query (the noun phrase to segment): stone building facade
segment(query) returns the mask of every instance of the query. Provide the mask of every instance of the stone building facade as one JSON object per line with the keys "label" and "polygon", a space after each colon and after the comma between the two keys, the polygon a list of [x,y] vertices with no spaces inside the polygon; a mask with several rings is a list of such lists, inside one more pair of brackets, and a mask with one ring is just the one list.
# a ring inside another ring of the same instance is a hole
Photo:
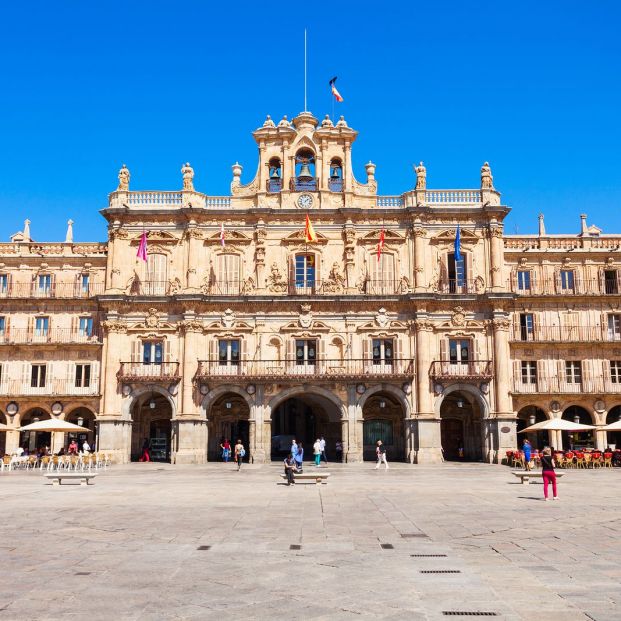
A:
{"label": "stone building facade", "polygon": [[[242,438],[255,464],[281,457],[294,435],[310,449],[315,437],[325,436],[330,454],[341,440],[346,462],[374,459],[374,441],[384,439],[392,459],[424,464],[455,458],[495,462],[518,444],[517,430],[535,421],[562,416],[603,427],[621,414],[621,235],[607,235],[583,222],[578,235],[547,235],[541,218],[538,236],[504,235],[503,221],[510,209],[503,205],[487,162],[481,169],[478,189],[427,190],[427,172],[422,162],[414,170],[413,188],[398,196],[378,196],[374,163],[366,164],[366,179],[358,182],[352,171],[352,146],[358,134],[341,118],[336,124],[303,111],[293,121],[268,119],[253,134],[260,152],[258,169],[250,183],[242,184],[242,165],[234,164],[230,196],[211,196],[195,190],[192,166],[183,165],[181,191],[131,191],[129,170],[125,166],[102,214],[108,222],[108,243],[73,244],[70,223],[65,243],[34,243],[27,227],[0,248],[0,417],[11,429],[0,439],[8,452],[20,444],[63,443],[63,436],[42,439],[16,431],[34,418],[60,417],[87,425],[90,441],[122,463],[137,458],[146,439],[156,458],[185,464],[219,459],[221,438]],[[617,439],[598,429],[593,434],[532,436],[534,443],[605,445]],[[147,237],[148,261],[136,259],[142,235]],[[317,241],[305,240],[306,216],[316,231]],[[454,255],[459,230],[461,257]]]}

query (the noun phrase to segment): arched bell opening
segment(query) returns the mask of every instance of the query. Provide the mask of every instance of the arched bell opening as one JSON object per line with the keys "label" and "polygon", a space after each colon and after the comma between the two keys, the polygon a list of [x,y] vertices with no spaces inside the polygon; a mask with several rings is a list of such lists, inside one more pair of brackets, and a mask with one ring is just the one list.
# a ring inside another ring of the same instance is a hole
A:
{"label": "arched bell opening", "polygon": [[295,155],[295,168],[294,191],[316,191],[317,187],[315,168],[315,154],[309,149],[302,149]]}

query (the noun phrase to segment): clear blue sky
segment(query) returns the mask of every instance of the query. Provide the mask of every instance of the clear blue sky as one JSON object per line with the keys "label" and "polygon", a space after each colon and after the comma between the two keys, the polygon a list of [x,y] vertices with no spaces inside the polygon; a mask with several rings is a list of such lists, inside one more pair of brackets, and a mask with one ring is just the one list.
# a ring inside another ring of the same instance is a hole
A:
{"label": "clear blue sky", "polygon": [[364,180],[364,165],[370,158],[376,163],[380,194],[396,194],[414,187],[413,163],[425,160],[430,188],[478,187],[481,162],[489,159],[497,187],[513,210],[507,221],[507,232],[535,233],[538,212],[545,212],[548,233],[578,232],[581,211],[606,232],[621,232],[620,69],[619,3],[611,1],[429,2],[198,2],[94,2],[57,0],[34,2],[4,2],[0,11],[0,210],[0,240],[5,241],[30,217],[32,238],[43,241],[64,239],[67,218],[73,218],[76,240],[105,240],[105,225],[97,211],[107,205],[107,193],[116,188],[118,167],[125,161],[132,172],[132,189],[177,189],[181,186],[180,164],[189,160],[196,170],[196,188],[210,194],[228,194],[232,164],[237,160],[244,165],[243,182],[251,180],[258,161],[251,133],[269,113],[277,121],[286,113],[290,118],[303,109],[303,28],[309,28],[309,109],[320,118],[332,108],[327,82],[335,74],[345,101],[336,108],[360,134],[353,153],[356,176]]}

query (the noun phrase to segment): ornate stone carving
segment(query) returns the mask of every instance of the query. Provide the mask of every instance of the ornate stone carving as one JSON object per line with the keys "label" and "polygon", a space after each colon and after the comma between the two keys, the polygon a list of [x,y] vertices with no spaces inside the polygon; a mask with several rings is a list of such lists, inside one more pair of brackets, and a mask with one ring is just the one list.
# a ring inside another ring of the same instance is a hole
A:
{"label": "ornate stone carving", "polygon": [[106,320],[102,322],[102,326],[104,330],[110,333],[121,333],[123,334],[127,332],[127,325],[119,320]]}
{"label": "ornate stone carving", "polygon": [[489,234],[490,238],[503,238],[504,232],[503,234],[503,229],[500,227],[496,226],[489,229]]}
{"label": "ornate stone carving", "polygon": [[119,184],[116,191],[129,191],[130,176],[130,172],[124,163],[118,173]]}
{"label": "ornate stone carving", "polygon": [[160,320],[158,314],[158,310],[155,308],[148,309],[148,314],[145,320],[145,325],[149,328],[156,328],[160,325]]}
{"label": "ornate stone carving", "polygon": [[123,240],[128,239],[129,235],[129,234],[125,229],[121,228],[113,228],[115,229],[111,229],[109,235],[111,240],[119,239]]}
{"label": "ornate stone carving", "polygon": [[412,233],[413,237],[418,238],[422,238],[426,237],[427,233],[425,229],[422,226],[416,225],[412,228]]}
{"label": "ornate stone carving", "polygon": [[323,283],[323,291],[326,292],[335,293],[342,292],[345,287],[345,279],[340,270],[338,263],[334,262],[331,269],[329,273],[328,279]]}
{"label": "ornate stone carving", "polygon": [[283,293],[287,291],[287,283],[281,274],[277,264],[273,263],[271,267],[271,272],[267,279],[267,289],[272,292]]}
{"label": "ornate stone carving", "polygon": [[510,323],[509,319],[503,318],[493,318],[492,323],[493,329],[499,331],[509,331],[510,327]]}
{"label": "ornate stone carving", "polygon": [[388,318],[386,309],[382,307],[378,311],[375,316],[375,320],[378,325],[383,328],[387,326],[389,322],[389,318]]}
{"label": "ornate stone carving", "polygon": [[484,279],[480,276],[477,276],[474,281],[474,285],[475,291],[477,294],[481,294],[485,292],[485,283]]}
{"label": "ornate stone carving", "polygon": [[491,169],[488,162],[485,162],[481,169],[481,189],[493,189],[493,178],[491,173]]}
{"label": "ornate stone carving", "polygon": [[185,320],[182,324],[182,329],[187,333],[193,332],[194,333],[202,333],[204,327],[202,321],[195,319]]}
{"label": "ornate stone carving", "polygon": [[255,289],[255,282],[253,278],[249,277],[244,280],[242,287],[242,292],[241,290],[242,295],[250,295]]}
{"label": "ornate stone carving", "polygon": [[455,326],[464,326],[466,322],[466,317],[464,309],[460,306],[456,306],[453,311],[451,318],[451,323]]}
{"label": "ornate stone carving", "polygon": [[414,319],[414,325],[417,331],[422,331],[433,332],[434,328],[434,323],[427,319]]}
{"label": "ornate stone carving", "polygon": [[189,162],[182,166],[181,170],[183,181],[183,190],[190,191],[194,191],[193,179],[194,175],[194,171]]}
{"label": "ornate stone carving", "polygon": [[417,178],[415,190],[426,190],[426,168],[421,160],[418,166],[414,166]]}
{"label": "ornate stone carving", "polygon": [[192,227],[186,230],[186,234],[187,238],[200,240],[204,239],[204,235],[202,231],[200,229]]}
{"label": "ornate stone carving", "polygon": [[302,328],[309,329],[313,322],[311,308],[311,304],[302,304],[300,307],[301,313],[300,311],[298,322],[299,320],[299,324]]}
{"label": "ornate stone carving", "polygon": [[221,321],[223,326],[228,329],[232,328],[235,322],[235,315],[233,309],[226,309],[223,314]]}
{"label": "ornate stone carving", "polygon": [[399,281],[398,286],[398,293],[403,294],[408,293],[410,290],[410,283],[408,278],[404,275],[402,275]]}

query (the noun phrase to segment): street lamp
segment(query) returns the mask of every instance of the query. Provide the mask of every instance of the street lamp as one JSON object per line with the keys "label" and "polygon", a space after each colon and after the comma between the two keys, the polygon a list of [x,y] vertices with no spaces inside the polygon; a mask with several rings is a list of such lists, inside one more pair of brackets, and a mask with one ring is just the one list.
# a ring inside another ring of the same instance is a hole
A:
{"label": "street lamp", "polygon": [[84,420],[85,419],[81,416],[80,415],[77,419],[77,422],[78,426],[83,426]]}
{"label": "street lamp", "polygon": [[386,403],[384,399],[380,399],[379,403],[379,407],[383,409],[384,408],[386,407]]}
{"label": "street lamp", "polygon": [[529,417],[529,425],[533,426],[536,422],[536,416],[533,414],[532,413]]}
{"label": "street lamp", "polygon": [[573,418],[573,422],[576,424],[579,424],[580,422],[580,417],[579,415],[575,415]]}
{"label": "street lamp", "polygon": [[459,398],[457,401],[457,407],[461,409],[462,408],[464,407],[464,403],[463,399]]}

